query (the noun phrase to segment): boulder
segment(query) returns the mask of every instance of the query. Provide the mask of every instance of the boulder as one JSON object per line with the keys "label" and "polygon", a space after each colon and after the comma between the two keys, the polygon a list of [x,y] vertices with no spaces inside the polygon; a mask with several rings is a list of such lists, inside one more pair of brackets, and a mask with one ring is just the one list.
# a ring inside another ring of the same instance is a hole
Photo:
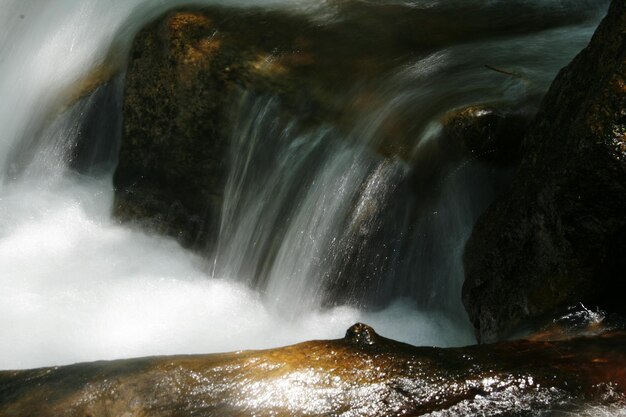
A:
{"label": "boulder", "polygon": [[[239,13],[224,9],[173,11],[145,27],[136,37],[130,55],[126,77],[123,108],[123,134],[118,166],[114,176],[116,192],[114,215],[124,221],[135,221],[153,230],[176,237],[186,247],[203,247],[216,229],[226,179],[233,117],[242,91],[278,95],[296,112],[306,114],[302,118],[305,122],[316,117],[317,111],[312,96],[295,89],[290,68],[307,66],[309,57],[301,48],[294,53],[294,27],[305,29],[304,20],[269,12]],[[277,29],[285,30],[284,37]],[[251,40],[257,34],[259,39]]]}
{"label": "boulder", "polygon": [[465,277],[463,301],[481,341],[491,341],[505,337],[526,321],[548,314],[564,306],[581,302],[600,306],[611,311],[623,312],[626,305],[621,297],[626,268],[626,67],[626,2],[613,0],[607,15],[595,33],[590,43],[557,77],[543,101],[539,112],[523,142],[523,156],[520,168],[509,191],[480,217],[466,246],[464,255]]}
{"label": "boulder", "polygon": [[243,52],[233,53],[229,40],[219,35],[211,19],[203,14],[192,12],[183,12],[170,15],[148,26],[139,33],[133,45],[127,71],[123,109],[123,137],[118,166],[113,180],[116,191],[114,215],[123,220],[135,220],[160,232],[175,236],[187,247],[201,240],[211,227],[210,220],[220,204],[220,191],[223,187],[228,133],[227,121],[229,109],[227,98],[237,88],[231,73],[240,69]]}

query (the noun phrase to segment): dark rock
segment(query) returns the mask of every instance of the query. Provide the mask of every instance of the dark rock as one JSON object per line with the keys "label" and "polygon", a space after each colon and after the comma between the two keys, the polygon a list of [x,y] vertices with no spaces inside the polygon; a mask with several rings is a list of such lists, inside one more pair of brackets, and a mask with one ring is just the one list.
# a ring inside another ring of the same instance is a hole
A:
{"label": "dark rock", "polygon": [[[74,417],[134,416],[138,417],[209,416],[297,415],[318,416],[341,415],[376,416],[422,415],[487,416],[516,416],[547,415],[554,411],[575,415],[587,405],[601,411],[603,407],[624,407],[626,353],[623,348],[626,338],[624,332],[612,332],[593,338],[582,338],[555,342],[523,340],[498,344],[449,349],[416,347],[380,337],[373,345],[357,343],[350,339],[314,341],[277,349],[206,355],[161,357],[90,363],[23,371],[0,371],[0,416]],[[353,334],[373,334],[373,330],[365,325],[355,325]]]}
{"label": "dark rock", "polygon": [[356,345],[365,346],[370,346],[375,344],[379,338],[379,335],[369,326],[362,323],[357,323],[348,329],[345,336],[345,339]]}
{"label": "dark rock", "polygon": [[[275,35],[250,43],[247,32],[238,29],[249,25],[251,17],[242,13],[238,19],[233,18],[234,13],[215,8],[212,12],[195,10],[173,12],[144,28],[135,39],[131,52],[127,71],[123,112],[123,138],[114,183],[116,189],[115,216],[124,221],[135,221],[156,231],[174,236],[185,246],[203,247],[217,226],[226,176],[232,115],[237,104],[240,92],[244,89],[281,95],[296,108],[308,105],[302,94],[288,89],[295,85],[282,61],[269,59],[278,46]],[[259,12],[255,33],[262,32],[269,26],[284,27],[298,23],[292,19],[281,19],[279,15],[266,15]],[[315,105],[310,105],[309,117],[315,117]]]}
{"label": "dark rock", "polygon": [[482,341],[489,341],[504,337],[516,327],[525,321],[578,302],[600,306],[611,311],[623,312],[625,308],[622,290],[626,267],[626,109],[626,4],[622,1],[613,1],[608,14],[597,30],[590,43],[557,77],[543,101],[540,111],[523,144],[523,161],[509,193],[489,208],[479,220],[466,247],[464,260],[466,276],[463,292],[464,303]]}
{"label": "dark rock", "polygon": [[500,166],[514,166],[519,163],[521,154],[520,150],[522,141],[527,131],[534,112],[532,108],[511,109],[495,104],[483,104],[466,107],[450,113],[443,117],[443,133],[446,140],[450,142],[452,146],[459,146],[472,158]]}
{"label": "dark rock", "polygon": [[[222,105],[235,86],[226,79],[218,77],[231,62],[222,63],[223,57],[218,55],[221,40],[212,36],[214,30],[210,19],[200,15],[189,13],[168,16],[144,29],[135,40],[127,72],[123,113],[123,136],[118,167],[115,173],[114,184],[116,188],[115,215],[122,220],[139,220],[159,231],[179,237],[184,244],[191,245],[207,232],[209,226],[205,221],[207,212],[214,211],[219,203],[219,191],[224,175],[223,159],[212,155],[223,155],[227,147],[224,121],[228,109]],[[196,76],[199,71],[212,65],[220,67],[214,73],[202,78]]]}
{"label": "dark rock", "polygon": [[119,74],[101,84],[88,96],[79,102],[80,110],[83,115],[77,128],[76,142],[72,148],[70,158],[70,166],[79,173],[89,175],[95,175],[105,172],[110,172],[117,162],[118,157],[122,123],[121,116],[123,81],[123,76]]}
{"label": "dark rock", "polygon": [[[226,178],[233,119],[243,91],[278,96],[283,104],[305,127],[332,113],[339,113],[325,100],[340,81],[333,77],[336,73],[328,69],[341,50],[331,53],[318,53],[320,49],[327,51],[333,47],[329,30],[311,22],[305,17],[255,9],[246,11],[217,8],[204,8],[172,12],[145,27],[135,38],[128,63],[123,110],[123,135],[118,166],[113,180],[116,191],[114,215],[123,221],[134,221],[155,231],[177,237],[184,246],[199,248],[205,246],[216,235]],[[356,71],[346,71],[346,77]]]}

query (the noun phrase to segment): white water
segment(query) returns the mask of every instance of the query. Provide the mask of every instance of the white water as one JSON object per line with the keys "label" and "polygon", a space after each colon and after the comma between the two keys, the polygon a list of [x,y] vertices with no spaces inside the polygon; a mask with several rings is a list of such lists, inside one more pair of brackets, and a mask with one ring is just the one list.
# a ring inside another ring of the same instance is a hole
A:
{"label": "white water", "polygon": [[[118,225],[110,219],[112,192],[110,177],[96,179],[77,176],[66,167],[67,150],[77,135],[76,124],[85,110],[79,106],[60,115],[66,89],[101,62],[121,25],[130,25],[126,37],[143,21],[176,1],[54,1],[2,0],[0,7],[0,227],[0,369],[37,367],[83,361],[160,354],[210,352],[276,346],[308,339],[341,337],[346,328],[358,320],[369,323],[385,336],[421,345],[459,345],[473,342],[472,330],[453,316],[417,307],[414,301],[400,300],[375,313],[347,307],[320,309],[316,296],[303,290],[317,265],[308,258],[329,245],[337,218],[325,214],[348,211],[345,205],[362,181],[370,180],[361,199],[377,184],[370,167],[352,150],[339,151],[321,170],[319,186],[302,201],[293,224],[301,225],[315,219],[326,223],[310,223],[305,239],[297,239],[299,230],[289,231],[272,267],[267,285],[269,297],[249,288],[237,251],[233,250],[212,279],[203,262],[170,240]],[[447,242],[432,242],[444,252],[456,248],[448,273],[435,267],[425,270],[448,277],[457,285],[451,292],[459,293],[459,251],[472,219],[463,218],[464,205],[455,199],[450,203],[444,203],[453,214],[441,221],[459,221]],[[28,166],[19,166],[13,156],[26,151],[36,154]],[[421,97],[400,97],[388,103],[410,105]],[[282,304],[303,306],[299,314],[285,314]],[[577,31],[582,39],[588,37],[592,24]],[[291,6],[311,7],[311,3],[293,0]],[[354,169],[334,171],[354,160]],[[425,284],[427,300],[431,295],[433,284]],[[224,229],[240,227],[225,220]],[[436,2],[416,2],[421,6],[434,6]],[[347,192],[345,198],[335,199],[336,193]],[[402,283],[401,290],[418,284]],[[270,179],[268,187],[281,185]],[[131,14],[142,18],[126,21]],[[259,207],[258,201],[244,206]],[[456,50],[442,52],[447,57]],[[239,196],[232,204],[242,204]],[[449,301],[458,307],[458,299]]]}

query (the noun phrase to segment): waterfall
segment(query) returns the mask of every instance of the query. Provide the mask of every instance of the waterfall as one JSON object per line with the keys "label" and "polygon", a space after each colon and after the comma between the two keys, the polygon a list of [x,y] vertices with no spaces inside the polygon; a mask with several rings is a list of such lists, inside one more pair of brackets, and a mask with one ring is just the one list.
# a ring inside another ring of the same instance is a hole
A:
{"label": "waterfall", "polygon": [[221,228],[213,268],[213,277],[233,277],[261,291],[268,302],[284,316],[293,317],[321,306],[348,304],[360,307],[384,306],[396,298],[418,299],[420,308],[437,308],[463,322],[464,316],[460,293],[462,279],[461,248],[483,206],[469,202],[472,198],[484,203],[489,197],[476,197],[480,190],[489,187],[488,179],[480,177],[480,167],[474,170],[469,182],[465,176],[453,176],[425,191],[441,195],[422,219],[415,219],[420,197],[410,186],[409,165],[396,158],[384,158],[370,149],[371,139],[358,137],[361,127],[355,130],[354,137],[345,137],[330,127],[324,126],[303,132],[296,119],[281,120],[280,101],[275,97],[259,97],[247,92],[242,98],[235,130]]}
{"label": "waterfall", "polygon": [[[376,151],[388,134],[391,122],[406,127],[413,144],[411,158],[428,157],[443,112],[472,102],[496,98],[511,101],[544,91],[554,74],[587,41],[598,19],[588,19],[574,28],[554,28],[532,33],[477,41],[417,55],[412,64],[398,68],[376,87],[380,102],[366,109],[347,132],[330,125],[305,126],[295,117],[286,117],[279,98],[243,92],[233,130],[233,146],[217,247],[204,257],[184,250],[172,240],[110,219],[113,194],[111,179],[119,146],[123,87],[123,57],[136,30],[149,19],[184,1],[58,1],[6,0],[0,6],[0,352],[0,370],[145,355],[210,352],[276,346],[308,339],[340,337],[348,326],[359,320],[370,323],[383,335],[414,344],[448,346],[468,344],[475,340],[460,301],[463,245],[477,216],[492,197],[485,167],[471,161],[452,168],[433,185],[430,195],[416,193],[413,182],[421,169],[401,159],[384,157]],[[292,1],[263,3],[305,12],[322,21],[335,18],[333,2]],[[535,81],[530,86],[478,70],[487,62],[524,73]],[[446,2],[416,1],[414,7],[430,8]],[[595,2],[576,2],[581,11],[597,7]],[[242,6],[259,2],[243,1],[223,2]],[[345,94],[360,95],[359,85]],[[475,0],[498,8],[498,2]],[[540,8],[543,1],[526,2]],[[73,158],[79,148],[82,159]]]}

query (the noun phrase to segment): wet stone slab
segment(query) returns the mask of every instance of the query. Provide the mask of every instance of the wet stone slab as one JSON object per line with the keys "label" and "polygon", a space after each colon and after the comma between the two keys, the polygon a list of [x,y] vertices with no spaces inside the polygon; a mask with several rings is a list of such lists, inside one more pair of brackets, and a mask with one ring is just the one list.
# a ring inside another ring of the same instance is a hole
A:
{"label": "wet stone slab", "polygon": [[536,415],[553,410],[576,412],[584,407],[625,407],[626,379],[626,332],[614,331],[590,338],[555,341],[525,340],[478,346],[448,349],[412,346],[381,337],[367,325],[357,324],[349,329],[344,339],[308,342],[282,348],[207,355],[160,357],[89,363],[24,371],[0,372],[0,416],[189,416],[204,415],[243,416],[264,415],[281,416],[302,415],[309,416],[474,415],[503,416]]}

